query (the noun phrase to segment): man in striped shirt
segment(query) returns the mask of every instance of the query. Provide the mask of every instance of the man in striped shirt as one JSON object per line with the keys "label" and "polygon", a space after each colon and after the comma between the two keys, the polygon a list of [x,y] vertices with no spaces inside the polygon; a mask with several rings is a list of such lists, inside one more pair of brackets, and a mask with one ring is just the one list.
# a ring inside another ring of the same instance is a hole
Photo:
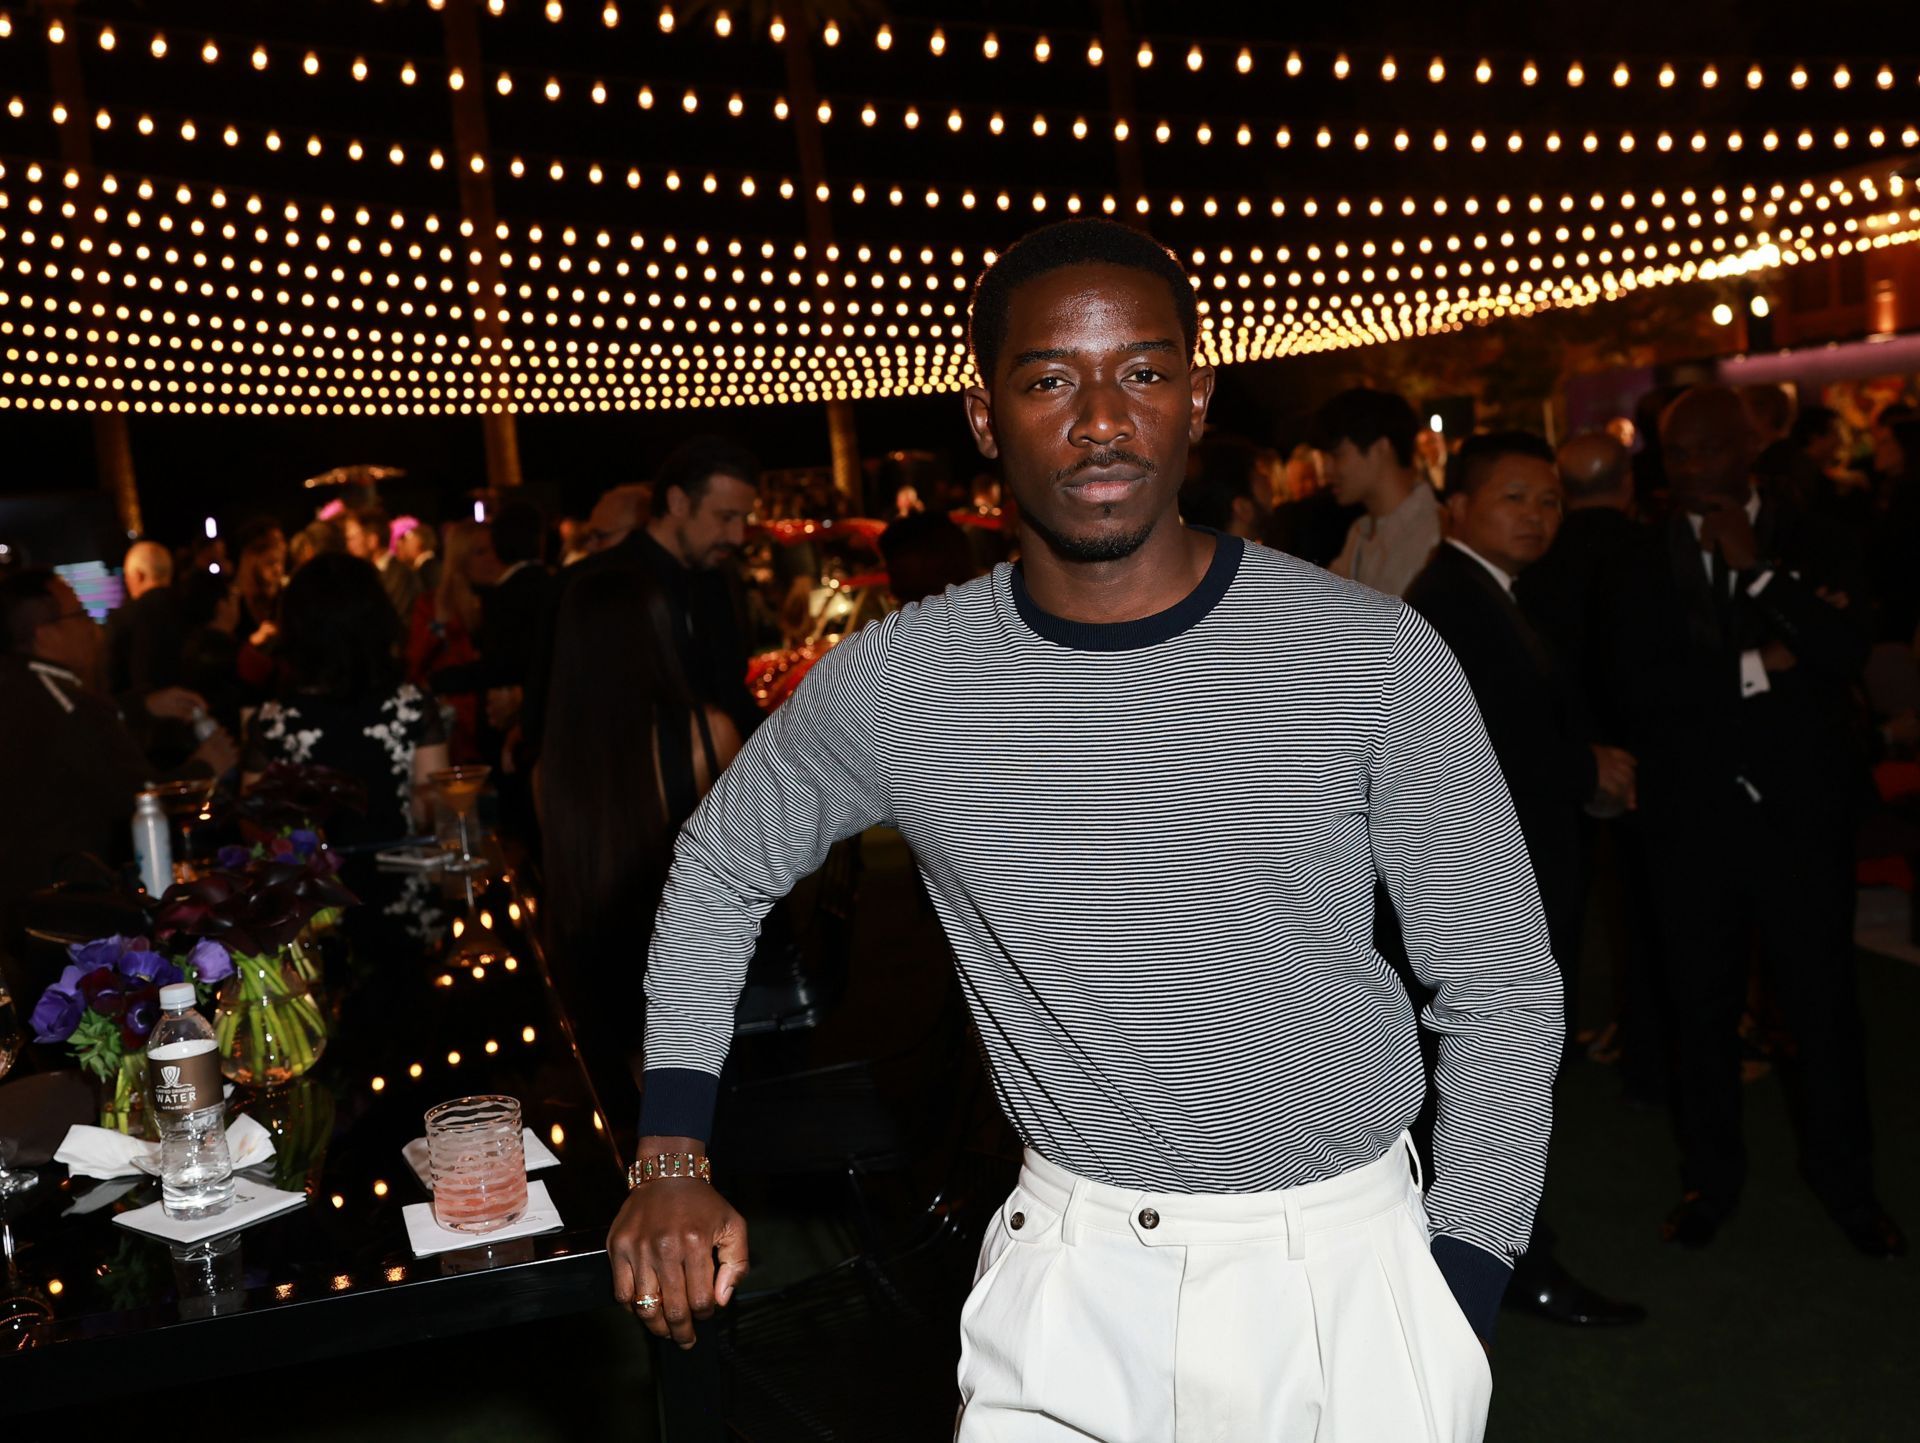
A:
{"label": "man in striped shirt", "polygon": [[[737,996],[762,915],[841,838],[886,823],[907,837],[953,946],[1002,1106],[1028,1148],[1019,1185],[991,1226],[962,1323],[960,1439],[1477,1439],[1491,1385],[1482,1345],[1538,1198],[1561,1029],[1559,985],[1523,841],[1470,691],[1433,631],[1401,603],[1280,554],[1181,524],[1176,503],[1188,445],[1201,435],[1214,373],[1196,362],[1197,304],[1177,260],[1143,234],[1107,222],[1072,221],[1035,232],[998,259],[976,289],[971,333],[982,385],[966,393],[967,414],[982,454],[999,460],[1022,517],[1023,561],[900,611],[839,646],[756,735],[681,834],[649,956],[643,1155],[663,1158],[632,1192],[608,1238],[616,1291],[656,1333],[691,1345],[693,1320],[726,1303],[747,1262],[745,1222],[698,1177]],[[1375,875],[1391,892],[1413,966],[1436,993],[1424,1020],[1439,1036],[1433,1181],[1421,1192],[1404,1137],[1426,1090],[1412,1005],[1371,941]]]}

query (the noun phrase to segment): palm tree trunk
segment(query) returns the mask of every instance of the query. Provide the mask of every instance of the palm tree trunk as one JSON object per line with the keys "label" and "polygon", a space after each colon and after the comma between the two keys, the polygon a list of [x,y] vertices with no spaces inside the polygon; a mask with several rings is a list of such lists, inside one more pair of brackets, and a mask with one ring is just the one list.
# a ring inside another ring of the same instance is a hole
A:
{"label": "palm tree trunk", "polygon": [[515,413],[511,410],[509,365],[501,344],[506,334],[498,313],[501,301],[495,290],[501,278],[492,177],[489,170],[475,171],[472,161],[488,152],[481,50],[475,0],[446,0],[443,13],[447,63],[461,70],[469,82],[450,94],[456,167],[463,219],[471,223],[469,277],[480,287],[469,308],[474,341],[482,348],[477,359],[490,378],[481,399],[496,406],[480,412],[488,485],[495,491],[521,484]]}
{"label": "palm tree trunk", "polygon": [[[49,36],[46,44],[52,93],[67,110],[69,120],[58,128],[62,162],[91,187],[95,179],[82,65],[80,58],[81,36],[75,21],[75,0],[48,0],[44,7],[50,28],[58,22],[65,35],[58,44]],[[105,401],[89,414],[99,483],[114,503],[118,520],[129,539],[144,530],[126,415],[118,409],[107,409]],[[90,266],[77,287],[77,298],[89,316],[104,314],[105,292]],[[81,205],[69,225],[70,238],[79,254],[91,231],[91,207]],[[116,383],[110,394],[119,403],[122,394]]]}
{"label": "palm tree trunk", "polygon": [[[788,27],[783,46],[805,212],[810,260],[816,274],[827,264],[826,254],[834,242],[830,205],[819,196],[826,171],[818,110],[818,95],[811,55],[811,29],[796,22]],[[828,400],[826,406],[834,484],[850,513],[859,514],[864,507],[862,470],[852,402],[844,400]],[[824,320],[824,304],[829,298],[826,289],[816,287],[814,297],[817,322]]]}

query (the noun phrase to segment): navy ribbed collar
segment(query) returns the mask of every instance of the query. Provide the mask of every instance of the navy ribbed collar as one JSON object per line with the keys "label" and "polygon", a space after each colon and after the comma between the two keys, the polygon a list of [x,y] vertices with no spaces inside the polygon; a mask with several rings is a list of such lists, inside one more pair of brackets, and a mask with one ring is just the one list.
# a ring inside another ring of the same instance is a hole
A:
{"label": "navy ribbed collar", "polygon": [[1120,622],[1100,623],[1069,620],[1045,611],[1029,595],[1021,565],[1014,565],[1010,575],[1011,592],[1018,614],[1031,630],[1048,641],[1077,650],[1107,652],[1131,650],[1160,644],[1184,633],[1204,619],[1226,594],[1237,574],[1245,550],[1241,538],[1200,527],[1192,528],[1215,536],[1216,545],[1209,568],[1193,591],[1169,608],[1146,617]]}

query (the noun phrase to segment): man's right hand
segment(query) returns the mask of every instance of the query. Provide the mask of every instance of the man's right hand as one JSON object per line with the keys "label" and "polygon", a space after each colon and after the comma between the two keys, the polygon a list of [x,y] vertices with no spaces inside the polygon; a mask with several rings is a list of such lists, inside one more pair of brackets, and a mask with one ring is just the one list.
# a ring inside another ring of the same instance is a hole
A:
{"label": "man's right hand", "polygon": [[[711,1186],[698,1180],[662,1178],[633,1187],[610,1229],[607,1242],[615,1294],[654,1333],[687,1349],[695,1343],[694,1320],[710,1319],[716,1307],[725,1307],[748,1270],[747,1226],[740,1214]],[[641,1156],[701,1150],[694,1139],[643,1138]],[[653,1307],[637,1307],[638,1299],[655,1298]]]}

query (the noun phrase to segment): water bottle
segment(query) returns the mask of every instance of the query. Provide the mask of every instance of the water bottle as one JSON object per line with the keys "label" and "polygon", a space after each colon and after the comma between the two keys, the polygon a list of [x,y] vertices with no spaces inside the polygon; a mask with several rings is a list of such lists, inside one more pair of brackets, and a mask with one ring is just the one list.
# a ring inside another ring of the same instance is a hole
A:
{"label": "water bottle", "polygon": [[223,1087],[215,1031],[195,1009],[195,990],[191,982],[163,985],[158,998],[163,1012],[151,1031],[146,1052],[154,1112],[161,1131],[162,1202],[168,1217],[197,1218],[225,1211],[233,1199],[233,1164],[226,1139]]}
{"label": "water bottle", "polygon": [[150,897],[158,898],[172,885],[171,830],[157,792],[148,790],[138,793],[132,823],[133,848],[142,886]]}

